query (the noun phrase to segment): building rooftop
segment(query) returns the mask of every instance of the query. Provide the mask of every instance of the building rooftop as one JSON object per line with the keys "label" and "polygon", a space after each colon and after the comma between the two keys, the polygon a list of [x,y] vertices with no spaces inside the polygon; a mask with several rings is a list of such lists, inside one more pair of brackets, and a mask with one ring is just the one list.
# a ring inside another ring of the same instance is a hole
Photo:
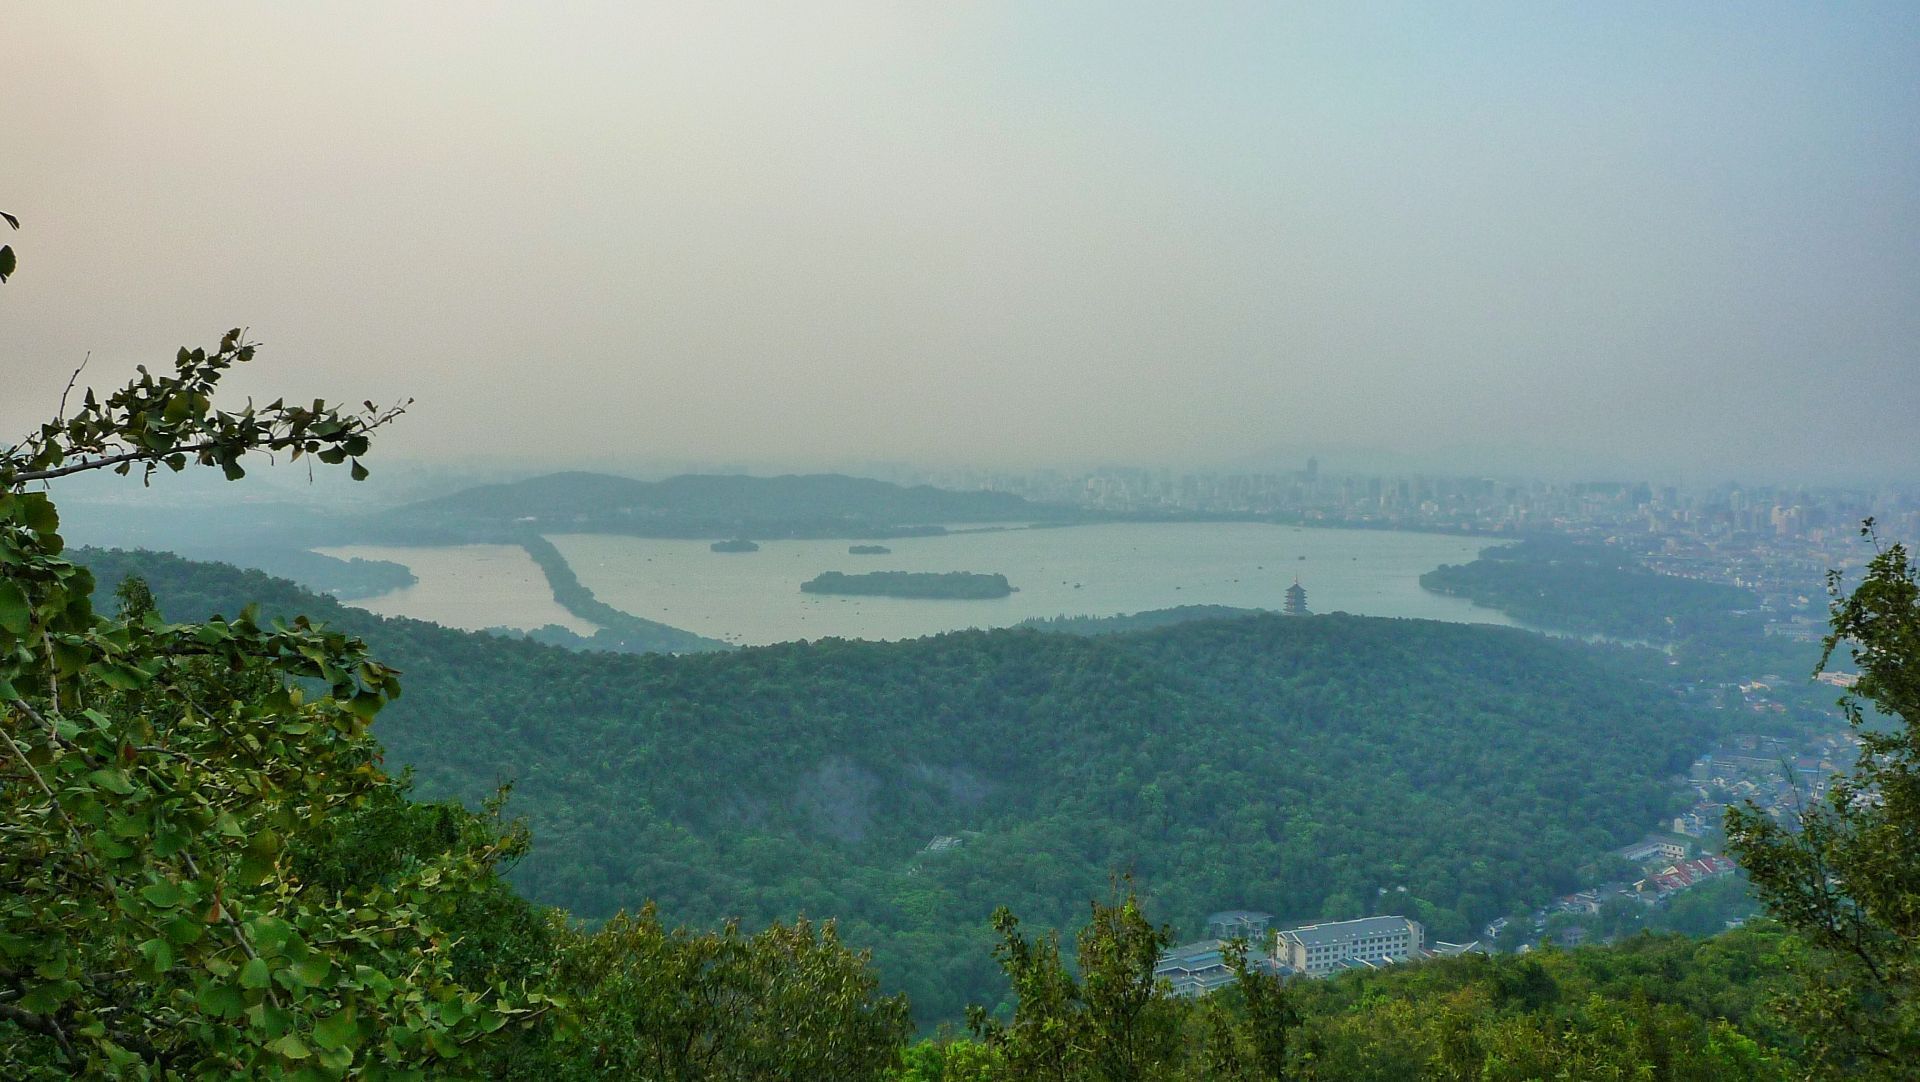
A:
{"label": "building rooftop", "polygon": [[1407,930],[1409,922],[1407,918],[1398,916],[1377,916],[1345,921],[1313,924],[1282,930],[1279,935],[1298,939],[1302,943],[1312,945],[1337,942],[1373,935],[1396,934]]}
{"label": "building rooftop", "polygon": [[1223,945],[1220,940],[1208,939],[1172,947],[1160,956],[1157,966],[1187,968],[1223,962]]}

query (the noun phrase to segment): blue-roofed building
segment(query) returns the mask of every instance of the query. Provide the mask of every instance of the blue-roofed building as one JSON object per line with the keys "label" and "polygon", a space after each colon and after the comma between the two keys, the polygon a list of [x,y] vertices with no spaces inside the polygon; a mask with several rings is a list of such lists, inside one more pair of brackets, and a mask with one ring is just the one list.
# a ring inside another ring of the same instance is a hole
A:
{"label": "blue-roofed building", "polygon": [[1236,910],[1213,913],[1207,919],[1208,936],[1221,940],[1241,939],[1257,948],[1264,948],[1272,915],[1264,912]]}
{"label": "blue-roofed building", "polygon": [[1162,955],[1155,968],[1154,974],[1156,981],[1166,981],[1174,995],[1189,998],[1199,997],[1235,982],[1236,978],[1225,962],[1224,944],[1218,940],[1205,940],[1174,947]]}

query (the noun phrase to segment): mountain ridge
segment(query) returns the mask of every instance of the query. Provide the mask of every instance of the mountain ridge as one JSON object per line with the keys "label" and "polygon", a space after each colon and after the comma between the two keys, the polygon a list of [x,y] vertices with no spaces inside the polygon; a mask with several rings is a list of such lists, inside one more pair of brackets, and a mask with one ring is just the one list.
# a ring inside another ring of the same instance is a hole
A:
{"label": "mountain ridge", "polygon": [[367,516],[360,524],[377,536],[457,539],[500,538],[516,530],[535,529],[545,532],[613,532],[646,536],[879,537],[938,532],[944,523],[1061,520],[1076,516],[1070,509],[1037,504],[1011,494],[985,491],[963,492],[925,485],[907,486],[838,474],[790,474],[770,477],[718,474],[687,474],[652,482],[592,471],[565,471],[521,480],[474,487]]}

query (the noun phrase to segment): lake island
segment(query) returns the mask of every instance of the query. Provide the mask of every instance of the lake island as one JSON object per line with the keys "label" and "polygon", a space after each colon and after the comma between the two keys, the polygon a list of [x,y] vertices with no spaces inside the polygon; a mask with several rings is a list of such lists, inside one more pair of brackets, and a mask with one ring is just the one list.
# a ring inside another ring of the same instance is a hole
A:
{"label": "lake island", "polygon": [[992,599],[1006,597],[1016,591],[1004,574],[987,574],[968,572],[918,572],[886,571],[851,575],[840,572],[825,572],[800,585],[803,592],[812,593],[921,599]]}

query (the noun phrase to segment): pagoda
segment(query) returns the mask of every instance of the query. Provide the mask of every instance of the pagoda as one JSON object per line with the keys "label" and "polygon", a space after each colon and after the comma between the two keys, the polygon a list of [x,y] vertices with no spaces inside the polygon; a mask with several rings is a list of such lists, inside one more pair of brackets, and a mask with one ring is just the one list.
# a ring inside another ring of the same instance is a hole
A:
{"label": "pagoda", "polygon": [[1306,603],[1306,592],[1296,577],[1294,583],[1286,590],[1283,611],[1287,616],[1301,616],[1310,615]]}

